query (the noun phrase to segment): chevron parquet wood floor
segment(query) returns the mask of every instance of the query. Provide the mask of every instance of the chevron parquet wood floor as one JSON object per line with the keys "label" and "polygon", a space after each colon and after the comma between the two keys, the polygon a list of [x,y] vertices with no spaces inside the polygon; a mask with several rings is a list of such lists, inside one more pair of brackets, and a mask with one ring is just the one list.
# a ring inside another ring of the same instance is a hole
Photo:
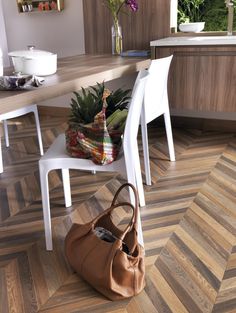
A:
{"label": "chevron parquet wood floor", "polygon": [[[123,313],[236,313],[236,134],[229,133],[175,129],[174,134],[177,162],[169,163],[164,129],[153,128],[149,129],[151,164],[153,186],[145,186],[146,206],[141,211],[146,253],[146,289],[135,298],[123,301],[111,302],[96,292],[73,272],[65,260],[63,249],[64,238],[73,222],[86,222],[108,206],[115,191],[124,180],[118,174],[102,173],[96,175],[86,172],[71,171],[73,206],[67,210],[64,206],[60,174],[56,171],[50,175],[51,209],[53,224],[54,252],[45,252],[38,168],[39,153],[32,116],[10,120],[10,149],[3,148],[4,172],[0,177],[0,313]],[[66,126],[62,118],[44,118],[41,122],[45,150],[59,133],[63,132]],[[119,210],[116,214],[115,219],[121,226],[128,221],[128,213],[124,210]]]}

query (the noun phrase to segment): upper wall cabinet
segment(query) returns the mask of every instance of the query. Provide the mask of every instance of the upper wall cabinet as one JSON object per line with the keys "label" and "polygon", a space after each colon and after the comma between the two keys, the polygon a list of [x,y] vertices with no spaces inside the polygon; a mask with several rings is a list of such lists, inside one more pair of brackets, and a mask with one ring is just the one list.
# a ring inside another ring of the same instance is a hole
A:
{"label": "upper wall cabinet", "polygon": [[56,11],[60,11],[64,9],[64,0],[20,0],[16,0],[17,2],[18,9],[20,13],[35,12],[43,12]]}

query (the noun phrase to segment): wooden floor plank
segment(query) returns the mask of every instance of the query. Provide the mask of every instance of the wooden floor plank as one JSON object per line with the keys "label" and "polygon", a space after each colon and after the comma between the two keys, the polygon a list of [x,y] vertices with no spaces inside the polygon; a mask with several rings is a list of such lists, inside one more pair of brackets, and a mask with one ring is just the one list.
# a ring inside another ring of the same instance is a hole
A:
{"label": "wooden floor plank", "polygon": [[[236,139],[235,134],[197,130],[174,129],[174,139],[177,162],[170,162],[164,129],[153,127],[149,128],[150,160],[153,186],[145,186],[146,206],[140,210],[141,214],[146,253],[146,286],[144,291],[136,297],[122,301],[112,302],[97,292],[72,271],[64,255],[64,239],[73,222],[86,223],[109,206],[115,192],[125,179],[115,173],[100,173],[94,176],[89,172],[70,171],[73,205],[66,209],[64,203],[60,170],[50,174],[50,195],[54,248],[53,252],[47,252],[45,248],[38,166],[39,152],[33,117],[30,115],[9,121],[10,148],[3,147],[4,171],[0,178],[0,313],[77,313],[224,313],[236,313]],[[66,129],[65,118],[44,117],[41,123],[45,151],[49,147],[57,135]],[[122,228],[128,223],[130,215],[126,208],[121,208],[114,213],[114,221]],[[142,157],[142,145],[139,137],[139,148]],[[120,199],[127,200],[127,191]]]}

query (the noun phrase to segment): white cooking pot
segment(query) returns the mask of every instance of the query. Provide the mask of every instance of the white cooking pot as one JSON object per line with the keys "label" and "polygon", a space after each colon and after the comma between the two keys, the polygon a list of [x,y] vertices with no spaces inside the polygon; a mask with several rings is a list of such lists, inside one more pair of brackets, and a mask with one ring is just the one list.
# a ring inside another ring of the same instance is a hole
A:
{"label": "white cooking pot", "polygon": [[57,54],[55,54],[50,52],[39,50],[34,49],[34,46],[28,46],[28,50],[16,51],[11,52],[10,51],[9,56],[11,56],[15,71],[16,72],[20,72],[23,74],[43,76],[45,76],[53,74],[57,71]]}

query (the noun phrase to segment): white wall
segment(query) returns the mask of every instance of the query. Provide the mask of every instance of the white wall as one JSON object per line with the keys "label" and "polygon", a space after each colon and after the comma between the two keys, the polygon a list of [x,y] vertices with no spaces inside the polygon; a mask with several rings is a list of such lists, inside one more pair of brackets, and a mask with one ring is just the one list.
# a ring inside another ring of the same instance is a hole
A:
{"label": "white wall", "polygon": [[9,66],[9,60],[7,56],[8,49],[7,44],[7,40],[5,27],[5,23],[3,11],[2,6],[2,0],[0,0],[0,47],[3,52],[4,58],[4,66]]}
{"label": "white wall", "polygon": [[65,0],[65,10],[61,12],[42,12],[18,13],[18,9],[16,4],[16,0],[3,0],[2,3],[9,51],[26,49],[28,45],[34,45],[39,49],[50,51],[57,53],[59,57],[80,54],[84,53],[84,36],[83,15],[82,0]]}

